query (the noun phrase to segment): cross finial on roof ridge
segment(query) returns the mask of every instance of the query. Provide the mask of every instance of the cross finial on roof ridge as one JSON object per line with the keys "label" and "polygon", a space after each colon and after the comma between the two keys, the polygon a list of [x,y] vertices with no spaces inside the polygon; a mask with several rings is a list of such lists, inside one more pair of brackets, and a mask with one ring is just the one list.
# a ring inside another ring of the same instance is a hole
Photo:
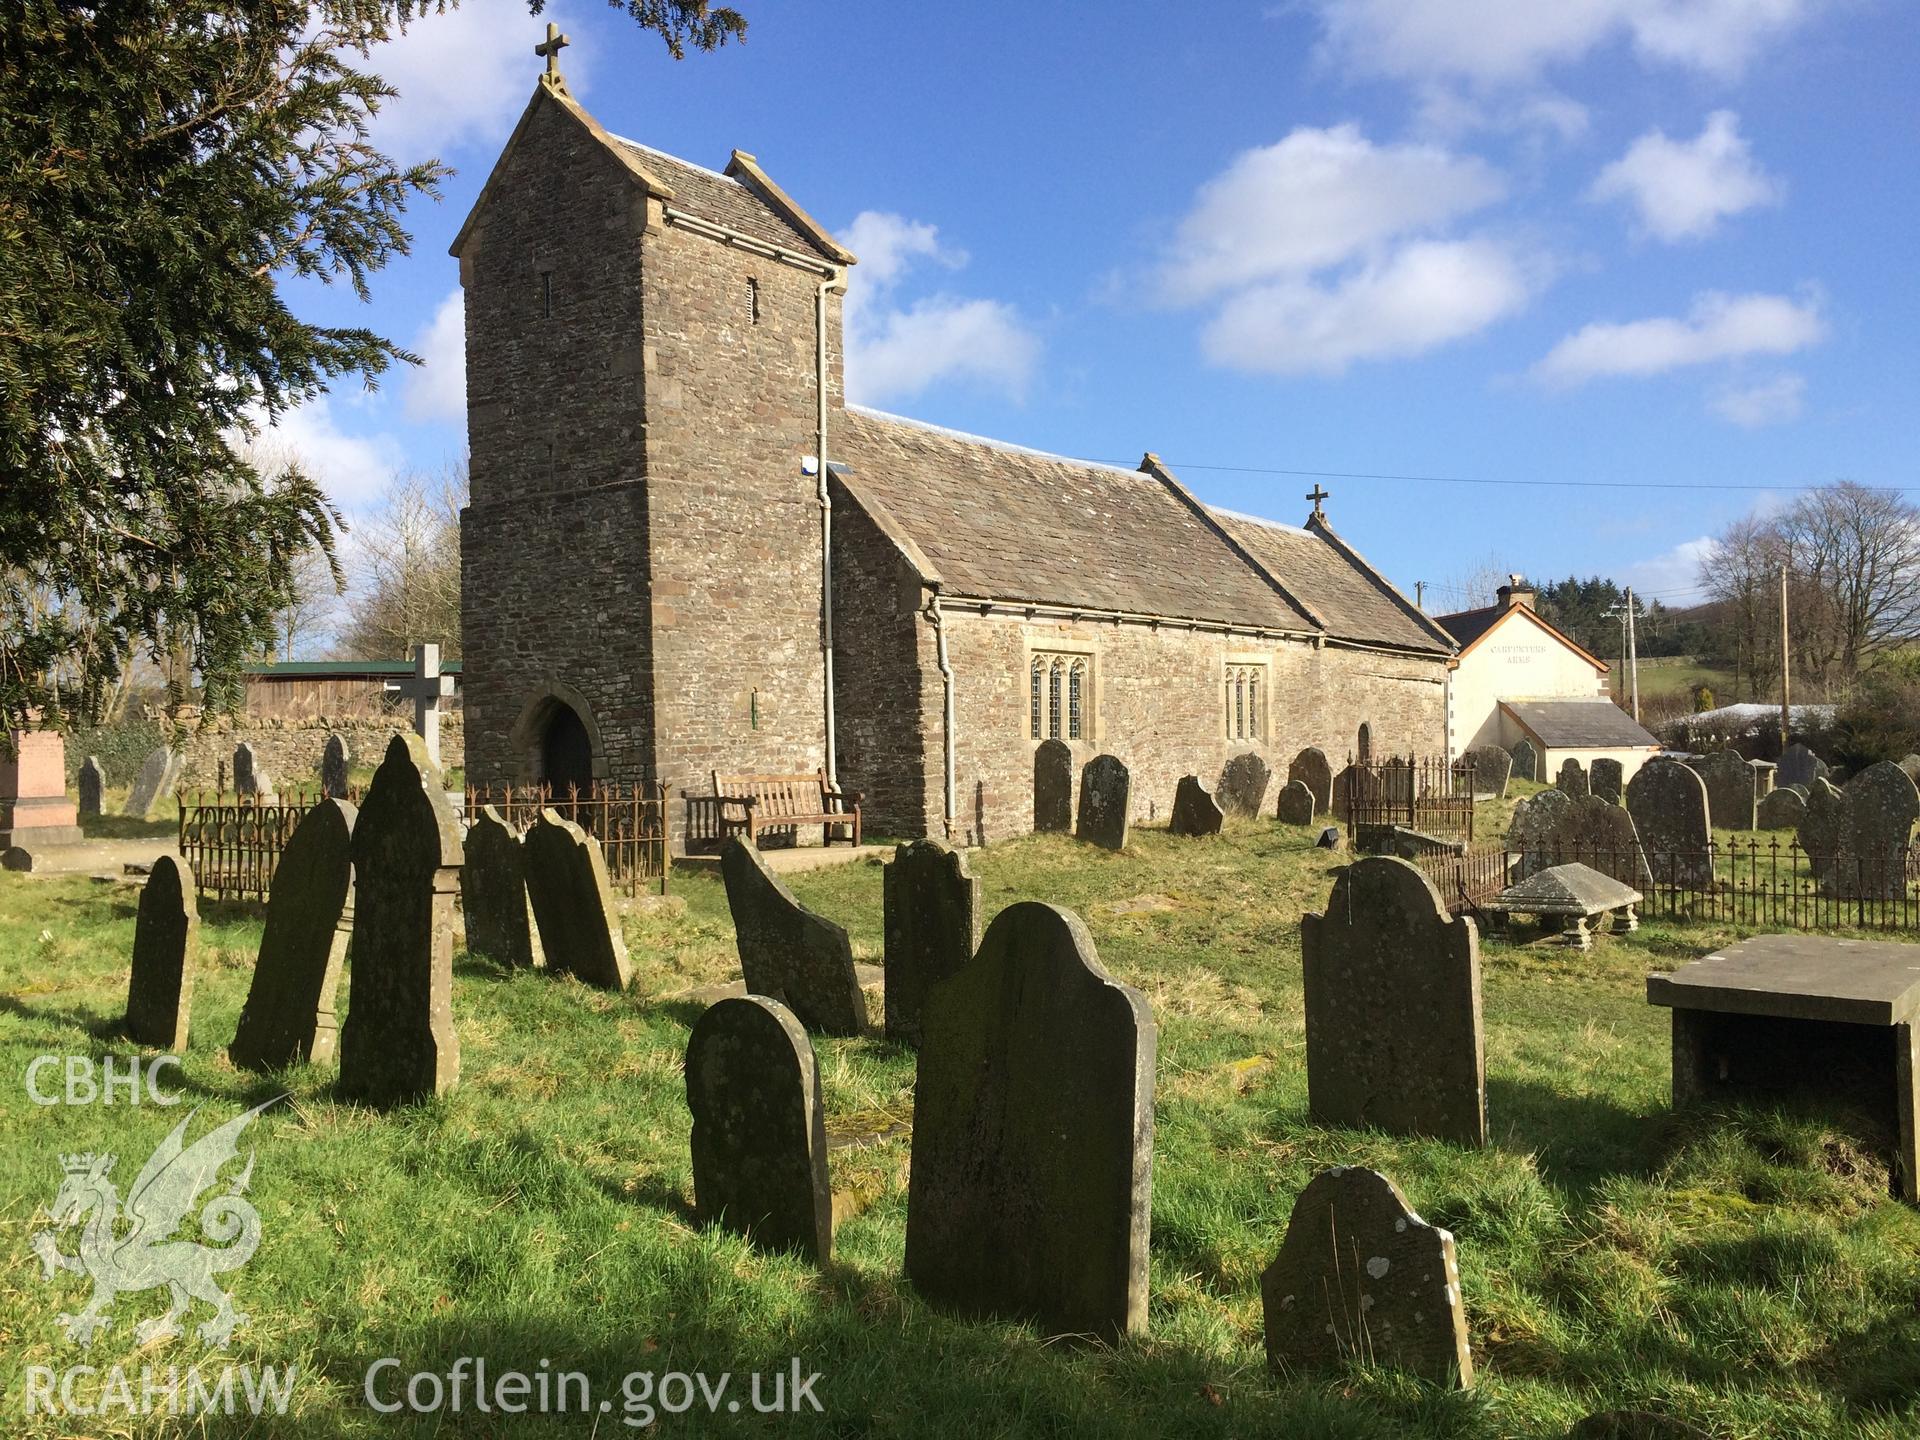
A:
{"label": "cross finial on roof ridge", "polygon": [[534,53],[546,59],[545,79],[548,83],[564,85],[564,80],[558,67],[559,51],[571,44],[569,37],[561,33],[557,24],[548,21],[545,42],[534,47]]}
{"label": "cross finial on roof ridge", "polygon": [[1317,481],[1315,486],[1311,492],[1304,497],[1310,500],[1313,506],[1312,517],[1324,521],[1325,517],[1321,502],[1332,497]]}

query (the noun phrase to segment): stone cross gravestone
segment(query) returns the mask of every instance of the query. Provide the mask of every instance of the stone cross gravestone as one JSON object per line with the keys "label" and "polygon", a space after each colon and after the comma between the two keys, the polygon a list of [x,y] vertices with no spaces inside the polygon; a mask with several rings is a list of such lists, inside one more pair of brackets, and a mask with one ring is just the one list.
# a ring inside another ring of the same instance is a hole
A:
{"label": "stone cross gravestone", "polygon": [[1581,798],[1591,794],[1590,778],[1586,770],[1577,759],[1570,757],[1562,763],[1555,781],[1555,788],[1573,798]]}
{"label": "stone cross gravestone", "polygon": [[613,900],[602,850],[597,839],[553,809],[546,808],[520,842],[526,890],[537,929],[537,941],[548,971],[556,976],[570,974],[589,985],[613,991],[625,990],[631,979],[631,967]]}
{"label": "stone cross gravestone", "polygon": [[1693,769],[1672,758],[1655,757],[1642,766],[1625,788],[1625,806],[1646,853],[1652,878],[1657,885],[1691,889],[1709,889],[1714,883],[1714,860],[1706,784]]}
{"label": "stone cross gravestone", "polygon": [[1260,815],[1271,777],[1271,771],[1265,759],[1256,752],[1248,751],[1233,757],[1224,768],[1217,793],[1219,805],[1225,813],[1244,818],[1252,818]]}
{"label": "stone cross gravestone", "polygon": [[1034,804],[1034,828],[1037,833],[1065,833],[1073,828],[1074,763],[1071,747],[1064,741],[1049,739],[1037,746],[1033,756]]}
{"label": "stone cross gravestone", "polygon": [[1817,879],[1825,879],[1832,867],[1846,813],[1846,802],[1840,789],[1824,776],[1817,776],[1809,785],[1806,815],[1797,832],[1797,841],[1809,868]]}
{"label": "stone cross gravestone", "polygon": [[1512,759],[1512,778],[1534,781],[1538,781],[1539,762],[1538,753],[1530,741],[1523,739],[1510,748],[1509,752]]}
{"label": "stone cross gravestone", "polygon": [[937,840],[925,839],[897,846],[894,860],[883,871],[885,1032],[890,1039],[918,1045],[924,1006],[934,988],[969,962],[979,945],[981,930],[980,881],[969,873],[965,856]]}
{"label": "stone cross gravestone", "polygon": [[235,1067],[266,1073],[300,1062],[325,1063],[335,1056],[338,1029],[334,998],[349,948],[353,922],[351,840],[357,812],[342,801],[324,800],[308,811],[290,837],[271,878],[264,932],[247,998],[228,1054]]}
{"label": "stone cross gravestone", "polygon": [[343,1096],[377,1106],[404,1104],[451,1091],[459,1080],[459,1044],[451,1013],[453,907],[462,855],[459,826],[443,789],[396,736],[375,773],[355,821],[351,843],[356,888],[349,1009],[341,1033],[338,1089]]}
{"label": "stone cross gravestone", "polygon": [[1326,814],[1332,811],[1333,772],[1327,756],[1317,747],[1309,746],[1301,750],[1290,762],[1287,775],[1289,781],[1298,781],[1306,785],[1314,797],[1315,814]]}
{"label": "stone cross gravestone", "polygon": [[1281,789],[1277,805],[1277,819],[1282,823],[1294,825],[1310,825],[1314,819],[1316,804],[1314,794],[1304,782],[1292,779]]}
{"label": "stone cross gravestone", "polygon": [[1282,1249],[1260,1279],[1269,1366],[1283,1372],[1343,1367],[1355,1361],[1404,1371],[1441,1385],[1471,1387],[1473,1372],[1453,1236],[1424,1222],[1389,1178],[1370,1169],[1338,1167],[1317,1174],[1295,1201]]}
{"label": "stone cross gravestone", "polygon": [[407,680],[390,683],[389,687],[414,704],[414,733],[424,742],[426,758],[436,770],[442,767],[439,733],[440,701],[454,693],[454,679],[441,671],[440,646],[436,643],[416,645],[414,653],[414,675]]}
{"label": "stone cross gravestone", "polygon": [[965,1313],[1037,1319],[1048,1334],[1094,1334],[1109,1340],[1146,1329],[1156,1029],[1145,997],[1105,973],[1084,924],[1066,909],[1021,901],[995,917],[973,962],[936,989],[926,1010],[915,1092],[905,1263],[908,1278],[930,1302]]}
{"label": "stone cross gravestone", "polygon": [[329,736],[323,749],[319,770],[321,792],[325,798],[343,799],[347,796],[350,752],[345,742],[338,734]]}
{"label": "stone cross gravestone", "polygon": [[1414,866],[1395,857],[1373,855],[1339,870],[1325,913],[1302,918],[1303,982],[1310,1114],[1316,1123],[1381,1129],[1481,1146],[1486,1140],[1484,1065],[1477,935],[1472,919],[1450,918],[1433,883]]}
{"label": "stone cross gravestone", "polygon": [[78,815],[83,818],[96,817],[102,815],[104,783],[104,773],[96,757],[88,755],[80,768],[77,777],[78,801]]}
{"label": "stone cross gravestone", "polygon": [[696,1215],[701,1222],[748,1236],[760,1249],[798,1251],[822,1265],[831,1257],[832,1213],[823,1100],[817,1061],[804,1029],[790,1010],[765,996],[751,995],[720,1000],[703,1013],[691,1031],[685,1059],[686,1092],[692,1117],[691,1150]]}
{"label": "stone cross gravestone", "polygon": [[1513,770],[1513,757],[1499,745],[1472,746],[1462,758],[1471,763],[1473,792],[1477,796],[1505,799]]}
{"label": "stone cross gravestone", "polygon": [[181,760],[169,747],[160,746],[147,754],[134,781],[123,813],[130,818],[146,819],[160,796],[172,790],[179,776]]}
{"label": "stone cross gravestone", "polygon": [[197,923],[197,891],[192,874],[175,856],[162,855],[153,863],[138,906],[125,1024],[128,1036],[140,1045],[178,1052],[187,1049]]}
{"label": "stone cross gravestone", "polygon": [[1797,830],[1807,813],[1807,801],[1796,788],[1787,787],[1770,790],[1760,801],[1756,808],[1756,825],[1765,830]]}
{"label": "stone cross gravestone", "polygon": [[1599,757],[1594,760],[1590,768],[1590,792],[1614,805],[1622,804],[1624,783],[1622,762],[1614,757]]}
{"label": "stone cross gravestone", "polygon": [[1777,785],[1806,787],[1817,777],[1826,773],[1827,765],[1803,742],[1795,741],[1786,748],[1779,761],[1776,776]]}
{"label": "stone cross gravestone", "polygon": [[1755,793],[1752,769],[1743,757],[1732,751],[1719,751],[1687,762],[1701,777],[1707,789],[1711,825],[1716,829],[1753,830],[1755,818]]}
{"label": "stone cross gravestone", "polygon": [[1823,883],[1823,893],[1842,899],[1900,900],[1907,894],[1907,858],[1915,821],[1920,818],[1920,791],[1901,765],[1883,761],[1871,766],[1847,782],[1842,793],[1843,805],[1834,862]]}
{"label": "stone cross gravestone", "polygon": [[1102,754],[1088,762],[1081,772],[1076,828],[1077,839],[1114,851],[1125,848],[1130,816],[1130,774],[1126,765],[1116,757]]}
{"label": "stone cross gravestone", "polygon": [[745,984],[749,993],[767,996],[785,1004],[808,1030],[831,1035],[859,1035],[866,1029],[866,1002],[856,975],[849,937],[843,927],[804,908],[751,843],[735,836],[722,849],[721,866]]}
{"label": "stone cross gravestone", "polygon": [[1196,775],[1186,775],[1179,781],[1169,821],[1169,830],[1171,834],[1194,837],[1215,835],[1221,831],[1225,811]]}
{"label": "stone cross gravestone", "polygon": [[539,967],[546,962],[530,918],[524,845],[493,805],[487,805],[474,818],[465,836],[461,880],[462,912],[468,953],[487,957],[511,969]]}

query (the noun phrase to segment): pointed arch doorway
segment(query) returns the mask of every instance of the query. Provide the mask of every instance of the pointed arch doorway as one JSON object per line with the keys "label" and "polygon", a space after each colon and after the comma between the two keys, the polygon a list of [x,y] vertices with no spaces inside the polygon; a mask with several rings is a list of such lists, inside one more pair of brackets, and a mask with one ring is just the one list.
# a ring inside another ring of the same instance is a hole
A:
{"label": "pointed arch doorway", "polygon": [[580,694],[559,681],[548,680],[525,705],[512,731],[512,748],[518,756],[519,783],[547,784],[556,797],[564,797],[570,784],[584,794],[597,782],[610,779],[603,740],[591,708]]}

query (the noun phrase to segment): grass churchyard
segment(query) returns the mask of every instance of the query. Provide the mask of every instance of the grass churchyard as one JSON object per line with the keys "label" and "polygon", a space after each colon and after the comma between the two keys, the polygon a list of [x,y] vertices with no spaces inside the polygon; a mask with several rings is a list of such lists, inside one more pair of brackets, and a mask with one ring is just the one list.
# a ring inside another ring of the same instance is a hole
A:
{"label": "grass churchyard", "polygon": [[[261,1076],[227,1059],[263,932],[257,909],[203,902],[195,944],[190,1046],[149,1092],[70,1106],[109,1061],[142,1053],[122,1036],[138,892],[80,877],[0,876],[0,1200],[9,1241],[1,1307],[8,1434],[271,1434],[615,1434],[649,1416],[668,1434],[1556,1436],[1599,1409],[1654,1410],[1718,1436],[1911,1436],[1920,1426],[1920,1211],[1891,1198],[1887,1150],[1868,1120],[1754,1109],[1671,1112],[1668,1013],[1645,1003],[1645,976],[1702,954],[1737,931],[1653,921],[1578,953],[1554,942],[1481,938],[1487,1146],[1314,1124],[1308,1118],[1300,916],[1324,910],[1342,856],[1312,847],[1315,829],[1230,817],[1219,835],[1194,840],[1141,825],[1117,853],[1056,834],[1010,840],[969,854],[982,927],[1018,901],[1046,901],[1079,915],[1112,979],[1141,993],[1157,1028],[1146,1327],[1131,1336],[1061,1342],[1035,1326],[929,1304],[905,1275],[916,1052],[883,1037],[877,993],[864,1036],[813,1034],[833,1217],[830,1260],[763,1250],[697,1211],[685,1060],[692,1028],[740,965],[720,876],[680,869],[668,901],[615,899],[633,979],[624,991],[454,951],[451,990],[459,1083],[438,1097],[381,1111],[339,1099],[333,1062]],[[69,1151],[112,1152],[123,1197],[143,1161],[191,1111],[190,1140],[283,1094],[244,1133],[258,1251],[222,1281],[245,1320],[222,1348],[200,1338],[198,1304],[173,1338],[139,1338],[165,1292],[126,1293],[83,1357],[98,1370],[246,1366],[295,1372],[284,1414],[27,1416],[19,1404],[31,1367],[70,1367],[74,1353],[57,1319],[85,1302],[83,1276],[46,1278],[29,1236],[44,1227]],[[1385,1174],[1420,1219],[1451,1234],[1475,1384],[1455,1389],[1349,1350],[1329,1368],[1268,1369],[1260,1287],[1308,1182],[1336,1166]],[[492,1372],[583,1374],[593,1413],[512,1414],[474,1409],[470,1358],[464,1410],[383,1413],[420,1373],[446,1388],[467,1356]],[[860,966],[881,959],[883,868],[870,859],[784,878],[801,905],[845,928]],[[670,1371],[792,1388],[818,1374],[796,1416],[734,1411],[626,1377]],[[1496,829],[1527,784],[1481,810]],[[70,1059],[22,1082],[41,1055]],[[351,1014],[351,961],[335,1009]]]}

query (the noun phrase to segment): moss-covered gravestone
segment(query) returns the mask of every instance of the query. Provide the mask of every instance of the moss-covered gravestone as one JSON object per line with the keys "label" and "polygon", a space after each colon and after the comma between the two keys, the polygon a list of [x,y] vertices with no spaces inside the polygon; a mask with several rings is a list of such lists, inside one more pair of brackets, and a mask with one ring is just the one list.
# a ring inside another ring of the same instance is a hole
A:
{"label": "moss-covered gravestone", "polygon": [[1049,739],[1038,744],[1033,755],[1034,828],[1037,833],[1063,833],[1071,830],[1073,825],[1074,762],[1071,747],[1064,741]]}
{"label": "moss-covered gravestone", "polygon": [[1220,832],[1224,819],[1224,810],[1196,775],[1187,775],[1178,782],[1169,821],[1169,830],[1172,834],[1193,837],[1214,835]]}
{"label": "moss-covered gravestone", "polygon": [[1243,818],[1251,818],[1260,815],[1271,777],[1270,769],[1265,759],[1256,752],[1248,751],[1235,756],[1225,766],[1217,793],[1220,806],[1226,813]]}
{"label": "moss-covered gravestone", "polygon": [[483,806],[470,825],[465,839],[461,884],[461,899],[467,951],[511,968],[528,968],[545,964],[530,919],[522,841],[502,819],[496,807]]}
{"label": "moss-covered gravestone", "polygon": [[153,863],[138,906],[125,1025],[128,1036],[140,1045],[173,1051],[187,1049],[197,920],[197,892],[192,873],[173,855],[162,855]]}
{"label": "moss-covered gravestone", "polygon": [[1509,753],[1512,760],[1511,778],[1533,782],[1538,780],[1539,758],[1536,748],[1530,741],[1523,739],[1510,748]]}
{"label": "moss-covered gravestone", "polygon": [[1388,1177],[1370,1169],[1338,1167],[1319,1173],[1295,1201],[1282,1249],[1261,1278],[1266,1348],[1271,1367],[1283,1372],[1337,1368],[1356,1362],[1409,1372],[1441,1385],[1472,1386],[1473,1372],[1453,1238],[1448,1231],[1425,1224]]}
{"label": "moss-covered gravestone", "polygon": [[1619,759],[1608,757],[1598,757],[1591,763],[1590,782],[1591,793],[1615,805],[1622,804],[1624,767]]}
{"label": "moss-covered gravestone", "polygon": [[1474,795],[1498,799],[1505,798],[1512,774],[1513,757],[1498,745],[1473,746],[1462,758],[1472,765],[1472,787]]}
{"label": "moss-covered gravestone", "polygon": [[77,776],[78,801],[77,812],[82,819],[101,816],[103,805],[104,773],[96,757],[88,755],[79,769]]}
{"label": "moss-covered gravestone", "polygon": [[905,1265],[908,1278],[928,1301],[967,1314],[1032,1318],[1050,1334],[1094,1334],[1108,1339],[1145,1330],[1146,1318],[1156,1029],[1145,997],[1106,974],[1082,922],[1068,911],[1033,901],[1010,906],[992,921],[975,960],[934,990],[925,1013],[915,1095]]}
{"label": "moss-covered gravestone", "polygon": [[1828,766],[1804,742],[1796,741],[1787,747],[1780,757],[1776,774],[1776,785],[1808,787],[1815,778],[1826,774]]}
{"label": "moss-covered gravestone", "polygon": [[1291,780],[1281,789],[1277,803],[1276,816],[1281,823],[1304,826],[1312,823],[1316,807],[1315,795],[1303,781]]}
{"label": "moss-covered gravestone", "polygon": [[1711,824],[1716,829],[1751,830],[1755,828],[1755,786],[1753,770],[1744,757],[1732,751],[1719,751],[1687,762],[1702,779],[1707,789]]}
{"label": "moss-covered gravestone", "polygon": [[1846,783],[1834,864],[1823,882],[1823,894],[1851,900],[1902,900],[1907,892],[1907,858],[1915,821],[1920,818],[1920,791],[1901,764],[1883,761],[1867,768]]}
{"label": "moss-covered gravestone", "polygon": [[1710,889],[1714,883],[1714,860],[1706,784],[1696,771],[1675,759],[1655,757],[1642,766],[1625,788],[1625,807],[1646,854],[1652,879],[1656,885],[1692,889]]}
{"label": "moss-covered gravestone", "polygon": [[348,788],[349,749],[341,736],[335,734],[329,736],[324,746],[319,768],[320,788],[324,796],[335,799],[345,799]]}
{"label": "moss-covered gravestone", "polygon": [[1555,781],[1555,788],[1572,798],[1582,798],[1591,794],[1591,783],[1589,774],[1577,759],[1569,757],[1562,764]]}
{"label": "moss-covered gravestone", "polygon": [[351,844],[356,890],[352,945],[353,976],[348,1014],[341,1033],[338,1089],[343,1096],[378,1106],[405,1104],[453,1090],[459,1078],[459,1048],[451,1013],[453,907],[462,855],[459,827],[439,778],[417,764],[404,741],[396,736],[376,772],[356,818]]}
{"label": "moss-covered gravestone", "polygon": [[1317,747],[1309,746],[1298,752],[1289,765],[1287,776],[1289,782],[1298,781],[1306,785],[1313,795],[1316,814],[1331,813],[1333,801],[1333,772],[1326,754]]}
{"label": "moss-covered gravestone", "polygon": [[1477,933],[1471,918],[1450,918],[1433,883],[1414,866],[1393,856],[1363,858],[1339,871],[1325,913],[1302,917],[1303,983],[1310,1116],[1319,1124],[1374,1128],[1480,1146],[1486,1142],[1484,1052]]}
{"label": "moss-covered gravestone", "polygon": [[1797,788],[1785,787],[1772,790],[1762,797],[1756,808],[1756,825],[1765,830],[1797,830],[1806,815],[1808,804]]}
{"label": "moss-covered gravestone", "polygon": [[1824,880],[1832,868],[1846,811],[1846,803],[1842,791],[1825,776],[1819,775],[1809,783],[1806,814],[1798,829],[1796,838],[1808,866],[1816,878]]}
{"label": "moss-covered gravestone", "polygon": [[885,1028],[888,1038],[915,1045],[919,1042],[924,1005],[931,990],[970,961],[979,945],[981,926],[980,880],[970,875],[964,855],[937,840],[925,839],[898,846],[894,859],[883,871]]}
{"label": "moss-covered gravestone", "polygon": [[691,1153],[697,1218],[749,1237],[755,1245],[768,1250],[798,1250],[821,1264],[831,1256],[832,1212],[823,1106],[817,1061],[803,1027],[787,1008],[761,995],[721,999],[694,1023],[685,1058],[687,1097],[692,1116]]}
{"label": "moss-covered gravestone", "polygon": [[843,927],[804,908],[749,841],[731,837],[722,850],[721,867],[747,991],[783,1002],[810,1032],[847,1036],[862,1034],[866,1027],[866,1003],[855,972],[850,941]]}
{"label": "moss-covered gravestone", "polygon": [[271,881],[264,932],[247,997],[228,1054],[235,1066],[264,1073],[301,1062],[324,1063],[334,1058],[339,1032],[334,1000],[353,929],[351,842],[356,810],[341,800],[323,800],[306,813],[285,846]]}
{"label": "moss-covered gravestone", "polygon": [[129,818],[147,819],[159,796],[172,790],[180,773],[181,759],[169,747],[160,746],[147,754],[135,778],[123,813]]}
{"label": "moss-covered gravestone", "polygon": [[1115,852],[1125,848],[1130,817],[1130,774],[1126,765],[1116,757],[1102,754],[1087,763],[1081,772],[1076,827],[1077,839]]}
{"label": "moss-covered gravestone", "polygon": [[538,931],[538,943],[550,974],[572,974],[583,982],[606,990],[624,990],[631,979],[631,967],[616,913],[602,850],[597,839],[550,808],[544,810],[521,842],[526,890]]}

